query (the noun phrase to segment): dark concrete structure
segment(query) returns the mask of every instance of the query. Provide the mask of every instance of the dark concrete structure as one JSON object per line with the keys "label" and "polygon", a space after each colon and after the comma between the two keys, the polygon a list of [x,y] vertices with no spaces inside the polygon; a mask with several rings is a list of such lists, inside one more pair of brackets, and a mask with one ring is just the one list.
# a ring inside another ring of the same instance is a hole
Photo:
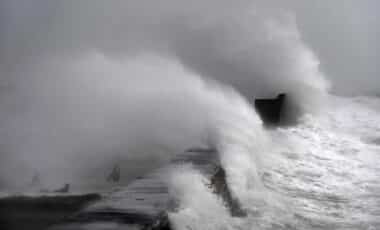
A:
{"label": "dark concrete structure", "polygon": [[286,96],[286,94],[282,93],[283,94],[279,94],[276,98],[270,99],[256,99],[255,102],[255,106],[256,110],[262,119],[265,125],[277,125],[281,123],[282,121],[284,107]]}
{"label": "dark concrete structure", "polygon": [[82,195],[47,195],[35,197],[31,196],[18,196],[4,197],[0,198],[0,230],[43,230],[53,225],[61,223],[65,218],[65,217],[74,213],[80,210],[85,206],[90,203],[101,199],[100,195],[96,194],[86,194]]}
{"label": "dark concrete structure", "polygon": [[[167,179],[167,171],[182,164],[191,164],[195,170],[199,170],[205,177],[206,186],[223,200],[224,205],[228,208],[232,216],[239,217],[245,216],[245,212],[241,207],[239,201],[233,197],[226,180],[226,173],[220,163],[218,151],[211,148],[192,148],[175,157],[169,164],[137,179],[125,187],[118,187],[101,196],[97,194],[77,195],[72,195],[68,193],[56,193],[48,192],[44,195],[33,197],[10,197],[0,199],[0,230],[42,230],[46,229],[53,230],[87,230],[131,229],[154,230],[167,230],[172,229],[168,216],[169,212],[176,212],[179,207],[179,202],[176,198],[171,196]],[[68,184],[58,192],[68,192]]]}
{"label": "dark concrete structure", "polygon": [[97,229],[133,229],[152,230],[167,230],[172,229],[168,216],[168,212],[175,212],[178,207],[178,201],[171,197],[166,179],[167,171],[172,166],[183,164],[192,164],[194,168],[200,171],[207,179],[207,184],[212,192],[220,196],[227,208],[229,209],[232,216],[244,216],[245,212],[241,209],[238,201],[232,197],[230,190],[226,181],[226,174],[224,170],[220,165],[217,150],[206,148],[192,148],[176,157],[169,166],[161,168],[132,182],[126,187],[114,192],[77,213],[66,219],[63,224],[58,225],[49,230],[75,230],[94,229],[95,225]]}

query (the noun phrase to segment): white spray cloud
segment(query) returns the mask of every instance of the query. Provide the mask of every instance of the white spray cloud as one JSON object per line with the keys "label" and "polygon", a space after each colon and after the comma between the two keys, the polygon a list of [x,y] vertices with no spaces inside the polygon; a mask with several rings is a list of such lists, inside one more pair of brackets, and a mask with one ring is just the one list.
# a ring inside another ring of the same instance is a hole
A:
{"label": "white spray cloud", "polygon": [[[10,12],[9,21],[19,26],[4,28],[6,37],[4,44],[6,63],[12,65],[21,59],[43,55],[80,54],[94,49],[113,57],[127,56],[142,52],[155,52],[161,55],[175,57],[188,68],[206,77],[211,77],[234,86],[252,101],[255,96],[273,96],[281,91],[298,96],[307,92],[308,96],[303,105],[312,104],[315,94],[321,94],[329,87],[318,67],[319,61],[302,41],[294,16],[289,11],[268,7],[261,1],[219,1],[211,0],[194,2],[166,0],[158,2],[128,0],[130,1],[93,1],[89,2],[66,1],[62,3],[53,2],[48,4],[43,1],[22,6],[20,2],[6,2]],[[21,41],[12,39],[15,36],[21,37]],[[25,27],[32,29],[21,30]]]}
{"label": "white spray cloud", "polygon": [[[0,42],[0,70],[3,99],[0,117],[3,130],[4,159],[23,159],[18,165],[33,167],[67,171],[65,167],[79,158],[88,164],[88,157],[92,160],[91,165],[97,165],[104,160],[104,153],[135,158],[156,156],[166,158],[166,154],[157,154],[157,151],[168,152],[177,152],[200,142],[211,132],[215,132],[214,142],[222,153],[225,166],[231,183],[235,188],[246,187],[248,178],[240,177],[247,174],[255,177],[256,165],[237,165],[243,160],[255,161],[263,134],[260,121],[249,105],[254,98],[260,96],[274,96],[281,92],[286,92],[297,108],[307,112],[314,109],[326,93],[329,85],[318,67],[318,60],[309,48],[303,42],[294,17],[290,12],[268,6],[263,1],[183,1],[165,0],[157,2],[145,1],[66,1],[48,2],[40,0],[32,3],[25,1],[3,1],[4,19],[0,29],[5,38]],[[204,79],[211,79],[233,86],[237,91],[218,86],[211,87]],[[257,140],[252,144],[244,135]],[[166,150],[157,150],[164,145]],[[241,135],[237,131],[250,133]],[[239,97],[240,92],[246,99]]]}
{"label": "white spray cloud", "polygon": [[[119,61],[111,61],[102,55],[94,54],[78,60],[65,61],[61,59],[56,59],[26,67],[22,70],[28,75],[12,77],[17,83],[4,101],[1,126],[7,132],[2,141],[4,165],[2,175],[9,180],[18,180],[34,169],[40,170],[43,174],[50,174],[54,180],[56,175],[67,174],[72,177],[85,169],[95,169],[110,161],[117,161],[117,159],[134,160],[164,161],[169,159],[170,155],[199,144],[207,127],[209,97],[208,86],[200,77],[189,73],[177,62],[153,56],[147,56]],[[169,81],[176,87],[167,87]],[[15,161],[15,165],[10,164]]]}
{"label": "white spray cloud", "polygon": [[178,210],[169,214],[170,219],[174,229],[234,229],[233,218],[229,216],[229,212],[224,205],[222,200],[207,187],[207,180],[200,172],[188,165],[185,165],[174,168],[175,172],[169,179],[170,189],[170,195],[179,202]]}

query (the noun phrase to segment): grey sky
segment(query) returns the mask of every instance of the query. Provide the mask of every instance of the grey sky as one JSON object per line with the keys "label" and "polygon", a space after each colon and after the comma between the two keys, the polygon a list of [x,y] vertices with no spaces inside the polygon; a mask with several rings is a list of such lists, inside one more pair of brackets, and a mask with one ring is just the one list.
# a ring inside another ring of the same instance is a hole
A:
{"label": "grey sky", "polygon": [[297,21],[303,37],[306,42],[314,50],[322,64],[322,69],[326,72],[328,77],[333,80],[333,85],[335,90],[341,93],[355,94],[370,93],[380,93],[380,69],[379,65],[380,55],[380,45],[379,41],[380,35],[380,2],[375,0],[366,0],[360,1],[348,0],[346,1],[299,1],[300,4],[296,6]]}
{"label": "grey sky", "polygon": [[[184,24],[193,19],[192,25],[200,25],[207,20],[213,21],[224,20],[232,20],[231,15],[239,15],[250,2],[242,0],[233,2],[227,1],[205,1],[189,4],[184,1],[163,1],[159,4],[153,4],[149,1],[90,1],[51,1],[37,0],[32,2],[23,0],[9,1],[2,1],[0,30],[2,35],[0,42],[2,68],[10,68],[24,58],[49,52],[51,53],[62,52],[80,53],[84,50],[97,49],[122,55],[126,52],[137,52],[137,48],[152,49],[166,49],[169,43],[173,42],[170,34],[175,26],[179,26],[175,31],[177,37],[186,36],[190,39],[202,39],[192,37]],[[322,69],[333,83],[333,89],[343,93],[350,92],[356,93],[377,90],[379,84],[375,84],[379,75],[378,58],[379,15],[380,3],[375,0],[354,1],[356,0],[340,1],[309,1],[289,0],[280,4],[276,1],[272,4],[278,9],[282,8],[287,9],[295,13],[297,23],[303,40],[318,56]],[[189,42],[191,50],[195,48]]]}

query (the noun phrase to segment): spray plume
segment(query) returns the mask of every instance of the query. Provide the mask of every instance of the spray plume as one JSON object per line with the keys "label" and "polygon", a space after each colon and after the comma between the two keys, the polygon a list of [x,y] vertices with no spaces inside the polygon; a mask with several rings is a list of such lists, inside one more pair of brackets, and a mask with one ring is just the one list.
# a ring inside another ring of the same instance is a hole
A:
{"label": "spray plume", "polygon": [[[14,177],[23,177],[35,167],[47,172],[56,180],[57,176],[80,172],[85,168],[97,169],[104,162],[114,158],[161,160],[169,158],[171,154],[200,143],[211,133],[215,145],[222,154],[222,160],[236,194],[241,187],[251,187],[245,175],[255,176],[257,156],[264,136],[260,120],[250,106],[250,102],[257,96],[273,96],[281,92],[287,92],[294,108],[301,112],[311,112],[326,94],[329,85],[318,67],[319,62],[313,53],[304,43],[298,30],[295,17],[286,10],[274,8],[262,1],[202,1],[166,0],[153,2],[145,0],[135,1],[45,1],[39,0],[32,3],[25,1],[3,1],[5,22],[1,27],[4,37],[0,45],[0,68],[2,92],[0,119],[3,152],[1,158],[8,166],[1,167],[3,180]],[[14,167],[27,169],[16,173]],[[238,163],[246,160],[247,165],[243,167]]]}

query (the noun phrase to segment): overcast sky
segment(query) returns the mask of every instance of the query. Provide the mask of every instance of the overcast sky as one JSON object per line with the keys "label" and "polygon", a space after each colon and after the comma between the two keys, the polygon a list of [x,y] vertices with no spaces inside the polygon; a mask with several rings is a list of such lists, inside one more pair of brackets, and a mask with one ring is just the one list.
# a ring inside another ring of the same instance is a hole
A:
{"label": "overcast sky", "polygon": [[[192,25],[199,25],[207,20],[211,23],[225,23],[234,19],[233,14],[240,20],[245,17],[241,12],[252,3],[259,5],[261,1],[247,1],[243,0],[235,1],[201,1],[190,4],[185,1],[174,1],[166,0],[156,4],[149,1],[81,1],[3,0],[1,4],[0,28],[1,34],[0,44],[1,56],[1,67],[6,69],[19,64],[23,59],[49,53],[65,52],[72,53],[80,53],[84,50],[95,49],[116,55],[131,52],[138,52],[138,48],[167,50],[168,43],[175,43],[183,48],[195,49],[194,44],[201,46],[201,43],[189,41],[203,38],[192,36],[190,29],[198,28],[188,28],[189,21],[193,20]],[[376,91],[380,87],[377,81],[379,74],[379,46],[378,39],[380,31],[379,18],[380,3],[376,0],[316,1],[287,0],[280,3],[273,1],[272,6],[278,9],[287,9],[290,13],[295,15],[301,37],[317,56],[321,64],[321,68],[327,77],[332,80],[334,90],[343,93],[351,92],[355,93]],[[174,41],[172,36],[173,30],[179,38]],[[254,30],[256,21],[250,19]],[[235,35],[241,36],[238,31]]]}
{"label": "overcast sky", "polygon": [[316,53],[328,78],[332,79],[334,84],[334,89],[342,93],[379,93],[380,87],[380,69],[379,65],[380,55],[380,45],[379,41],[380,35],[380,2],[376,0],[363,0],[359,1],[351,0],[345,1],[305,1],[296,7],[297,22],[302,33],[303,38]]}

